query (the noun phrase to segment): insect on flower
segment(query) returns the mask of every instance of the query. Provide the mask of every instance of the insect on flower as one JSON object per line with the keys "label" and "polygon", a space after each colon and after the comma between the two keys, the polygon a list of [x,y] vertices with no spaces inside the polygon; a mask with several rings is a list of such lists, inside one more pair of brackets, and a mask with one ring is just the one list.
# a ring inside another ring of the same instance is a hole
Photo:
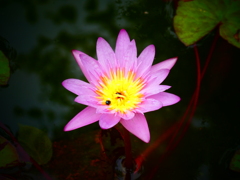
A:
{"label": "insect on flower", "polygon": [[111,103],[111,101],[110,100],[106,100],[105,104],[108,105],[112,104]]}
{"label": "insect on flower", "polygon": [[177,103],[180,99],[178,96],[164,91],[170,88],[170,86],[162,85],[161,84],[168,74],[178,58],[172,58],[164,61],[152,66],[155,54],[155,49],[154,45],[147,46],[137,58],[137,50],[135,40],[130,40],[127,32],[123,28],[119,33],[116,44],[115,52],[103,38],[98,38],[97,43],[97,60],[78,50],[73,50],[72,52],[83,73],[87,79],[89,83],[76,79],[67,79],[62,83],[65,88],[77,95],[75,101],[88,106],[74,117],[64,128],[65,132],[76,129],[98,121],[101,128],[104,129],[108,129],[120,122],[127,130],[145,142],[150,142],[150,134],[147,122],[144,113],[157,110],[162,107],[171,105]]}

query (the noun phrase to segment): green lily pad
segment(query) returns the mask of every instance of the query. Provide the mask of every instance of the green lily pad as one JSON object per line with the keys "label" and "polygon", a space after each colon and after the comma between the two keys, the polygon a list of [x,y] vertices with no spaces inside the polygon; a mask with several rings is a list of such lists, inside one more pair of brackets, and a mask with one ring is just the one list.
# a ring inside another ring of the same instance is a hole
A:
{"label": "green lily pad", "polygon": [[19,162],[19,157],[17,151],[13,145],[6,139],[4,137],[0,136],[0,168],[3,168],[12,167],[18,164]]}
{"label": "green lily pad", "polygon": [[21,145],[25,150],[37,163],[41,165],[45,164],[51,159],[52,155],[52,143],[51,141],[45,132],[41,131],[41,130],[31,126],[23,125],[19,125],[18,140]]}
{"label": "green lily pad", "polygon": [[2,51],[0,51],[0,85],[6,85],[9,79],[10,73],[9,61],[8,60],[5,55],[4,55]]}
{"label": "green lily pad", "polygon": [[220,23],[219,29],[220,35],[230,43],[239,48],[240,48],[240,0],[197,0],[187,1],[181,0],[179,2],[175,17],[174,18],[174,27],[175,31],[179,38],[186,46],[194,44],[196,42],[212,30]]}

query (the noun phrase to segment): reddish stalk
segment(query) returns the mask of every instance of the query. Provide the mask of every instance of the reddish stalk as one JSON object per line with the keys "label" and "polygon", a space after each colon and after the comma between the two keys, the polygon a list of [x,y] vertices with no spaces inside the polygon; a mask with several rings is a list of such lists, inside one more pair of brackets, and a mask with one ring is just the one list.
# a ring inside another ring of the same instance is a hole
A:
{"label": "reddish stalk", "polygon": [[[200,59],[197,47],[198,46],[194,45],[194,50],[196,58],[197,74],[197,81],[196,88],[188,105],[187,109],[181,119],[179,125],[170,142],[167,148],[166,149],[166,153],[162,156],[160,158],[158,162],[158,165],[154,167],[147,179],[152,179],[154,175],[159,167],[161,162],[169,155],[171,151],[175,149],[180,142],[189,127],[189,126],[194,115],[196,110],[199,97],[201,82],[204,76],[208,66],[214,50],[216,45],[216,43],[219,37],[219,33],[218,32],[215,36],[211,47],[203,69],[201,73],[200,60]],[[185,120],[188,116],[188,121],[184,124],[186,124],[183,128],[182,133],[180,133],[180,135],[177,140],[175,139],[179,133],[179,132],[185,121]],[[190,115],[189,112],[189,110],[190,111]],[[175,143],[172,142],[176,141],[175,142]]]}
{"label": "reddish stalk", "polygon": [[[171,147],[171,144],[168,150],[173,150],[179,143],[185,134],[190,124],[194,114],[196,110],[199,97],[201,81],[201,74],[200,59],[198,50],[196,45],[194,45],[194,50],[196,58],[197,75],[197,81],[196,88],[191,100],[193,99],[194,100],[189,103],[192,107],[192,111],[191,109],[190,114],[187,122],[183,129],[183,131],[178,139],[177,141],[176,139],[175,145],[174,143]],[[208,63],[210,62],[205,62]]]}
{"label": "reddish stalk", "polygon": [[[166,149],[166,153],[160,157],[160,158],[158,161],[158,165],[156,165],[147,177],[149,180],[153,178],[156,173],[157,169],[158,170],[161,163],[170,153],[171,151],[175,149],[175,148],[178,144],[182,138],[185,133],[186,129],[188,128],[191,121],[192,117],[194,114],[196,109],[199,93],[200,89],[201,77],[200,60],[198,51],[196,45],[194,45],[194,50],[196,58],[197,74],[197,82],[195,91],[191,99],[187,109],[184,114],[180,120],[180,125],[170,142]],[[177,135],[180,130],[183,123],[188,114],[189,110],[190,112],[189,119],[188,120],[185,127],[181,135],[177,140],[177,142],[175,139]],[[192,110],[190,111],[190,110],[192,106]],[[174,142],[175,140],[175,144]]]}
{"label": "reddish stalk", "polygon": [[[184,128],[183,132],[182,132],[180,137],[178,138],[177,142],[174,143],[176,140],[176,138],[179,133],[179,132],[183,126],[184,122],[186,124],[185,127],[188,127],[195,112],[198,99],[200,89],[201,75],[200,59],[198,51],[196,45],[194,45],[194,50],[196,58],[197,74],[197,83],[195,91],[191,98],[191,99],[186,110],[184,114],[180,120],[179,125],[175,131],[175,132],[172,137],[170,141],[168,147],[167,145],[166,151],[168,151],[177,145],[180,140],[182,139],[182,135],[183,135],[187,128]],[[187,117],[190,112],[190,114],[187,122],[185,122],[185,120]]]}
{"label": "reddish stalk", "polygon": [[167,139],[173,132],[179,124],[177,121],[174,125],[173,125],[163,134],[148,148],[140,155],[135,159],[136,164],[136,168],[135,172],[137,172],[140,168],[141,167],[143,162],[151,152],[155,150],[159,145],[161,143]]}
{"label": "reddish stalk", "polygon": [[[196,58],[197,68],[197,83],[195,91],[193,95],[189,104],[191,107],[193,102],[193,108],[189,116],[188,122],[187,123],[183,130],[183,132],[179,138],[179,139],[175,144],[176,147],[177,145],[183,137],[187,130],[191,122],[193,116],[196,110],[196,108],[200,91],[200,85],[202,80],[204,76],[208,66],[214,50],[216,46],[216,43],[219,37],[219,33],[217,32],[214,38],[213,42],[209,51],[209,53],[203,68],[202,72],[201,73],[200,64],[200,59],[197,47],[195,46],[194,45],[194,50]],[[191,101],[194,100],[194,102]]]}
{"label": "reddish stalk", "polygon": [[177,134],[178,136],[180,129],[181,131],[181,127],[183,127],[183,124],[186,123],[185,120],[186,119],[188,115],[190,110],[191,110],[193,102],[194,102],[195,98],[195,94],[194,92],[193,96],[192,96],[187,108],[184,114],[180,120],[179,119],[179,124],[175,130],[174,134],[173,134],[171,139],[169,143],[169,146],[166,148],[170,148],[171,144],[174,144],[172,143],[176,140]]}

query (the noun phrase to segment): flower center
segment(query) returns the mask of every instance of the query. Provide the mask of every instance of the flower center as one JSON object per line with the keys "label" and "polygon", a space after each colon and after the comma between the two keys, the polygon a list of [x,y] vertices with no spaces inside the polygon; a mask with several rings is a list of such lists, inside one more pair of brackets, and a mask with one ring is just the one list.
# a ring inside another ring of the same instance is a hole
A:
{"label": "flower center", "polygon": [[133,110],[137,108],[140,103],[142,102],[143,96],[140,92],[144,86],[144,81],[140,78],[136,78],[136,74],[132,71],[125,73],[123,69],[119,69],[115,70],[111,70],[109,74],[110,75],[105,75],[100,78],[99,85],[97,88],[96,92],[98,95],[97,97],[102,105],[107,105],[109,110],[113,110],[116,112],[124,113],[129,110]]}

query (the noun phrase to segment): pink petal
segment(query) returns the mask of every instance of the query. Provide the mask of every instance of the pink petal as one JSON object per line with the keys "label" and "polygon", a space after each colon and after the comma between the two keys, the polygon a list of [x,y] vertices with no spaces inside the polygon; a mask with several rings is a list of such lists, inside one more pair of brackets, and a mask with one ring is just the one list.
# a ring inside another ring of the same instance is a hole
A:
{"label": "pink petal", "polygon": [[98,61],[89,56],[85,54],[80,54],[80,61],[82,64],[82,69],[85,73],[86,71],[88,76],[88,81],[93,84],[95,85],[98,84],[99,77],[102,73],[102,71],[99,65]]}
{"label": "pink petal", "polygon": [[141,76],[144,74],[144,73],[148,71],[152,64],[154,59],[155,53],[155,49],[154,45],[150,45],[146,47],[139,56],[138,59],[138,74],[136,75]]}
{"label": "pink petal", "polygon": [[146,98],[148,99],[145,99],[138,109],[139,110],[143,113],[157,110],[161,108],[163,106],[161,102],[155,99],[151,98]]}
{"label": "pink petal", "polygon": [[171,88],[171,86],[165,85],[156,85],[152,86],[148,85],[141,91],[140,92],[142,95],[143,93],[145,97],[151,96],[152,95],[157,94],[166,90],[170,88]]}
{"label": "pink petal", "polygon": [[144,115],[139,113],[136,113],[134,117],[135,118],[133,118],[129,120],[123,120],[123,119],[120,121],[123,126],[130,132],[136,136],[143,141],[147,143],[150,141],[150,134],[148,126],[146,119]]}
{"label": "pink petal", "polygon": [[120,117],[115,115],[116,114],[103,114],[100,116],[99,123],[100,127],[103,129],[108,129],[114,126],[120,121]]}
{"label": "pink petal", "polygon": [[152,73],[148,83],[150,84],[148,85],[158,85],[162,83],[166,78],[168,75],[170,70],[166,69],[161,69],[157,71],[153,73]]}
{"label": "pink petal", "polygon": [[171,58],[161,62],[152,66],[151,69],[151,73],[153,73],[160,70],[161,69],[167,69],[171,70],[172,66],[173,67],[177,60],[177,57],[173,58]]}
{"label": "pink petal", "polygon": [[96,114],[96,108],[88,107],[86,107],[86,108],[76,115],[73,119],[69,121],[67,125],[64,127],[64,131],[69,131],[85,126],[95,122],[99,120],[99,116],[100,118],[101,114]]}
{"label": "pink petal", "polygon": [[95,108],[97,109],[96,112],[101,114],[103,113],[106,114],[104,113],[108,113],[111,111],[107,108],[109,108],[109,106],[103,105],[99,105]]}
{"label": "pink petal", "polygon": [[128,111],[123,114],[121,113],[117,114],[123,119],[128,120],[133,118],[135,114],[135,113],[131,111]]}
{"label": "pink petal", "polygon": [[90,78],[91,79],[89,74],[88,73],[86,68],[84,68],[84,66],[80,57],[80,54],[86,54],[82,52],[77,50],[72,50],[72,53],[76,60],[84,75],[89,82],[90,82]]}
{"label": "pink petal", "polygon": [[127,72],[130,70],[134,70],[132,69],[135,68],[137,63],[137,50],[135,42],[135,40],[132,40],[128,46],[127,50],[126,51],[123,55],[123,62],[119,62],[119,64],[123,65],[123,69],[124,67]]}
{"label": "pink petal", "polygon": [[62,85],[68,90],[78,95],[85,94],[91,94],[94,92],[90,89],[93,89],[93,86],[90,84],[80,80],[76,79],[67,79],[62,82]]}
{"label": "pink petal", "polygon": [[115,68],[116,66],[116,59],[115,54],[111,47],[110,46],[107,41],[100,37],[97,41],[97,55],[99,63],[106,73],[107,72],[112,68]]}
{"label": "pink petal", "polygon": [[83,93],[82,95],[80,95],[75,98],[75,102],[79,102],[78,103],[93,107],[97,108],[99,105],[98,106],[98,102],[95,97],[96,96],[92,96],[87,94],[84,95]]}
{"label": "pink petal", "polygon": [[[124,55],[126,51],[130,42],[130,39],[128,33],[127,34],[126,30],[123,29],[121,30],[120,31],[116,42],[115,53],[117,61],[122,62],[124,62],[123,53]],[[121,66],[125,64],[119,64],[119,66],[123,67]]]}
{"label": "pink petal", "polygon": [[161,93],[154,95],[148,97],[148,98],[152,98],[157,100],[161,102],[164,105],[162,106],[167,106],[172,105],[180,101],[180,97],[177,96],[173,94],[165,92],[161,92]]}

